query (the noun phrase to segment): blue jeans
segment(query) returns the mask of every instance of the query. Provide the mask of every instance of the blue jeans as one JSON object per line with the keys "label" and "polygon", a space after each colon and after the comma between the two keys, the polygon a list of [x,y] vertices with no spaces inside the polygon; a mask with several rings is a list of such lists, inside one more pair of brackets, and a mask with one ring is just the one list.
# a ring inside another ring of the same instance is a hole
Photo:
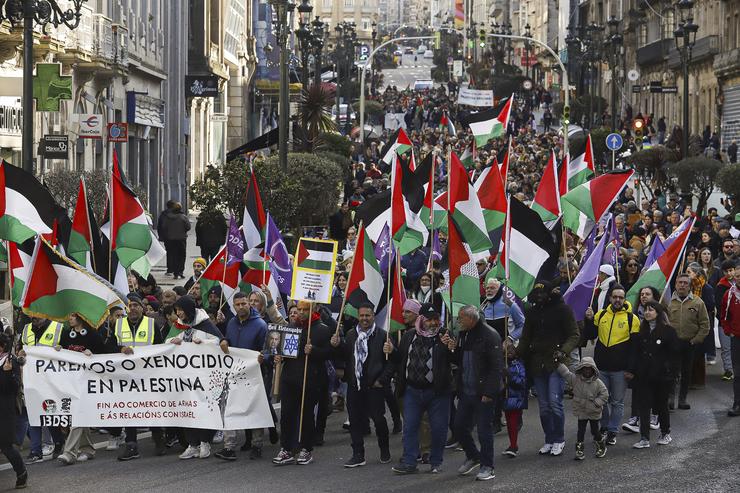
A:
{"label": "blue jeans", "polygon": [[537,394],[538,403],[541,425],[545,435],[545,443],[549,444],[565,442],[564,434],[565,414],[564,416],[563,397],[565,382],[561,376],[556,372],[543,372],[533,377],[535,387]]}
{"label": "blue jeans", "polygon": [[726,335],[722,328],[717,328],[718,332],[721,349],[721,357],[724,371],[733,371],[733,366],[731,356],[731,340],[730,336]]}
{"label": "blue jeans", "polygon": [[608,402],[603,409],[601,421],[601,428],[613,433],[617,433],[623,416],[624,408],[624,399],[627,387],[627,383],[625,379],[623,371],[600,371],[599,377],[608,389],[609,393],[609,398]]}
{"label": "blue jeans", "polygon": [[[30,449],[30,453],[38,455],[42,455],[42,427],[38,426],[29,426],[28,433],[31,442]],[[52,436],[55,445],[64,444],[64,436],[58,427],[49,427],[48,429]]]}
{"label": "blue jeans", "polygon": [[[466,459],[480,461],[481,466],[493,467],[494,445],[493,422],[496,397],[488,402],[482,402],[481,397],[459,394],[458,403],[455,420],[455,431],[454,435],[465,451]],[[477,426],[478,440],[480,447],[479,451],[472,437],[472,427]]]}
{"label": "blue jeans", "polygon": [[418,389],[407,385],[403,399],[403,456],[401,462],[408,466],[416,466],[419,449],[419,427],[424,411],[428,415],[431,431],[431,443],[430,462],[432,466],[442,465],[444,448],[447,435],[447,427],[449,418],[450,394],[435,395],[434,389]]}

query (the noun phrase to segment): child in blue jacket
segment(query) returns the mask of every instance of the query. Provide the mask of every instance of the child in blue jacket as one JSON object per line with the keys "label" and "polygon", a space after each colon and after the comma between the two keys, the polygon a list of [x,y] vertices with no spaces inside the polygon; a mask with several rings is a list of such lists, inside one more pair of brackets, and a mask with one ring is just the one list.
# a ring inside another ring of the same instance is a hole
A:
{"label": "child in blue jacket", "polygon": [[516,457],[518,453],[518,447],[517,440],[519,431],[523,423],[522,418],[523,412],[528,406],[528,394],[525,367],[521,359],[509,358],[505,380],[504,411],[510,443],[510,445],[502,454],[514,458]]}

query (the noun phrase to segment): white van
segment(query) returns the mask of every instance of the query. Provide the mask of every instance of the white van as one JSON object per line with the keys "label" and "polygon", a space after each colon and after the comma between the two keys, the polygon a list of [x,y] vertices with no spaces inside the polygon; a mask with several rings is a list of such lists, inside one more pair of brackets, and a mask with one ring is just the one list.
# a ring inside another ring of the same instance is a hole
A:
{"label": "white van", "polygon": [[424,90],[428,90],[434,88],[434,84],[433,80],[429,79],[416,79],[414,85],[414,89],[415,91]]}

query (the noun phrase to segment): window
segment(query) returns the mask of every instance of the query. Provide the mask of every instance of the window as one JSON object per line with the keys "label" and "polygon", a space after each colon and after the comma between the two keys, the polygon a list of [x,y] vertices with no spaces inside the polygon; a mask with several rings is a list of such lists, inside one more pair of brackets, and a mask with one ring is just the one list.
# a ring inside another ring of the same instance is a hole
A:
{"label": "window", "polygon": [[663,12],[663,20],[662,29],[663,27],[662,38],[665,39],[673,39],[673,32],[676,27],[675,22],[675,13],[673,9],[670,9]]}
{"label": "window", "polygon": [[354,0],[344,0],[344,6],[347,7],[353,7],[354,5]]}
{"label": "window", "polygon": [[246,8],[246,0],[229,0],[228,14],[226,18],[226,23],[224,37],[224,50],[235,57],[240,49],[240,41],[243,27],[245,26]]}

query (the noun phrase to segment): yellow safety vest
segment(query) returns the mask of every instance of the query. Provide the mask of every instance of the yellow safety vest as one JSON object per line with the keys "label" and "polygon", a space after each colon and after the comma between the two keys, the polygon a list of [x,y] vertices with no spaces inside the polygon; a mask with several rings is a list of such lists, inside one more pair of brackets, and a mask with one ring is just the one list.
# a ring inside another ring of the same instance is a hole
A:
{"label": "yellow safety vest", "polygon": [[31,323],[26,324],[24,327],[21,340],[22,340],[23,345],[32,346],[47,346],[51,347],[56,346],[59,344],[63,326],[61,323],[55,321],[51,321],[38,341],[36,339],[35,333],[33,332]]}
{"label": "yellow safety vest", "polygon": [[138,327],[135,334],[132,332],[127,318],[118,319],[116,323],[115,333],[119,346],[130,346],[134,347],[141,346],[148,346],[153,344],[155,331],[154,323],[154,319],[144,316]]}

